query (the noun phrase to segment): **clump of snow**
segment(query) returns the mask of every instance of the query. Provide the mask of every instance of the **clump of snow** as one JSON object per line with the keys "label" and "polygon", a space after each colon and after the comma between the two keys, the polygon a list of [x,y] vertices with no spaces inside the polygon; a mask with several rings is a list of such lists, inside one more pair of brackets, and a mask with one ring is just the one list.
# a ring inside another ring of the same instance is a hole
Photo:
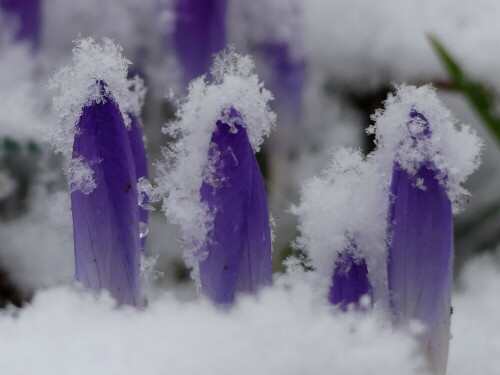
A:
{"label": "clump of snow", "polygon": [[[91,38],[83,38],[76,41],[73,51],[73,65],[64,67],[55,74],[51,80],[49,86],[55,92],[54,107],[59,119],[59,126],[51,135],[51,141],[56,150],[70,156],[74,137],[76,132],[75,127],[82,113],[83,108],[95,102],[104,101],[106,96],[111,96],[116,103],[123,117],[125,124],[129,124],[130,120],[126,113],[127,109],[135,107],[131,103],[129,89],[130,84],[127,78],[128,65],[132,63],[123,57],[121,47],[114,43],[111,39],[105,38],[98,42]],[[104,92],[98,82],[105,82]]]}
{"label": "clump of snow", "polygon": [[460,200],[463,195],[469,193],[461,186],[467,177],[478,168],[480,161],[479,156],[484,143],[468,125],[457,125],[455,120],[438,98],[433,87],[428,85],[418,87],[403,85],[397,87],[397,92],[389,95],[385,103],[385,108],[376,111],[372,118],[376,123],[368,129],[368,133],[374,133],[376,137],[377,149],[377,157],[384,159],[390,164],[395,161],[412,176],[423,165],[428,162],[437,173],[437,177],[445,188],[451,201],[455,203],[455,210],[460,208]]}
{"label": "clump of snow", "polygon": [[85,194],[89,194],[97,187],[96,183],[94,179],[94,172],[91,166],[81,157],[77,157],[72,159],[69,164],[66,168],[65,173],[67,177],[71,192],[76,191],[80,191]]}
{"label": "clump of snow", "polygon": [[380,174],[384,172],[371,158],[365,160],[360,151],[340,148],[335,151],[330,165],[317,177],[312,178],[305,182],[301,190],[300,203],[292,208],[292,212],[299,217],[298,229],[300,234],[295,241],[294,247],[307,251],[314,267],[322,279],[324,285],[330,283],[334,269],[334,265],[341,252],[349,249],[355,257],[365,259],[367,264],[376,302],[382,305],[387,293],[385,268],[386,260],[386,220],[389,197],[388,185],[380,184]]}
{"label": "clump of snow", "polygon": [[[299,374],[322,375],[327,374],[378,375],[423,374],[423,359],[415,354],[416,342],[411,336],[392,330],[374,314],[334,314],[328,305],[319,303],[310,285],[299,284],[293,288],[278,287],[263,290],[258,297],[242,297],[231,311],[219,310],[203,299],[184,303],[170,294],[162,294],[142,311],[130,308],[116,309],[115,302],[106,294],[95,296],[66,288],[59,288],[41,292],[36,295],[32,304],[12,315],[0,315],[0,349],[4,354],[0,360],[0,365],[10,373],[30,373],[35,369],[38,374],[68,373],[75,374],[115,375],[131,373],[191,375],[195,374],[240,375],[269,374]],[[18,353],[23,353],[23,361],[19,360]]]}
{"label": "clump of snow", "polygon": [[197,264],[196,249],[204,243],[211,224],[210,216],[200,198],[200,189],[211,165],[208,157],[212,134],[216,129],[216,122],[220,120],[230,124],[235,120],[229,117],[229,109],[234,108],[241,116],[241,123],[245,128],[254,151],[258,151],[265,136],[269,134],[275,122],[275,114],[271,111],[268,103],[272,98],[271,93],[263,87],[262,83],[254,72],[254,65],[251,57],[238,55],[231,47],[215,57],[209,78],[203,76],[191,82],[187,96],[180,102],[176,115],[177,119],[167,125],[163,132],[179,140],[163,150],[165,161],[157,164],[158,177],[157,182],[158,188],[155,195],[163,198],[163,210],[171,222],[180,226],[183,239],[186,246],[186,260],[189,266],[195,268]]}

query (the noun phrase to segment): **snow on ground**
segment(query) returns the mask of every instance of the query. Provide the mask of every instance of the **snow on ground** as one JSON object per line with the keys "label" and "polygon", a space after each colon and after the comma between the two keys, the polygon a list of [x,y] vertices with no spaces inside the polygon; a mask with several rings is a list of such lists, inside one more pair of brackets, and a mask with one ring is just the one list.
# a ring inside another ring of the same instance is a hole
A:
{"label": "snow on ground", "polygon": [[0,353],[0,367],[10,374],[104,374],[108,375],[139,374],[202,374],[313,374],[418,374],[423,359],[413,356],[414,342],[412,338],[394,331],[375,316],[347,315],[334,315],[326,304],[320,302],[305,282],[290,289],[279,286],[263,291],[258,298],[250,297],[242,298],[232,311],[221,311],[203,301],[181,302],[168,292],[149,304],[144,312],[128,308],[116,309],[107,294],[96,297],[67,288],[56,288],[39,293],[30,306],[11,315],[5,314],[0,317]]}
{"label": "snow on ground", "polygon": [[[93,296],[73,288],[59,287],[38,292],[30,305],[20,310],[11,310],[0,315],[0,366],[7,374],[82,374],[107,375],[140,374],[261,374],[366,374],[401,375],[422,374],[422,359],[414,355],[414,341],[410,336],[394,331],[377,314],[365,315],[358,313],[338,314],[325,304],[305,277],[301,279],[290,279],[292,287],[281,277],[273,288],[265,290],[257,297],[242,297],[231,311],[219,310],[204,300],[184,302],[169,292],[160,293],[142,312],[131,308],[117,309],[108,295]],[[496,323],[500,312],[500,302],[495,297],[500,295],[500,267],[491,256],[478,258],[469,264],[461,279],[461,287],[454,297],[449,375],[499,374],[500,326]]]}

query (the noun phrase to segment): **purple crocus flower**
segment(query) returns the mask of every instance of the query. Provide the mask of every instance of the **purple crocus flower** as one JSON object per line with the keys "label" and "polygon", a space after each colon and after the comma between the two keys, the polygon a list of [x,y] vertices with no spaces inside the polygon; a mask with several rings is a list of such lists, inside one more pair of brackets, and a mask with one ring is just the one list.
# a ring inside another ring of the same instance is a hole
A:
{"label": "purple crocus flower", "polygon": [[211,65],[212,59],[212,55],[224,49],[226,43],[225,24],[225,20],[227,4],[227,0],[174,0],[176,13],[175,32],[173,39],[174,46],[184,72],[184,82],[186,86],[193,79],[206,73]]}
{"label": "purple crocus flower", "polygon": [[364,259],[355,257],[352,252],[347,250],[339,254],[339,258],[335,263],[332,278],[332,284],[329,293],[329,302],[340,307],[345,312],[350,304],[358,309],[361,297],[367,295],[372,297],[372,287],[369,279],[367,266]]}
{"label": "purple crocus flower", "polygon": [[214,163],[210,178],[204,182],[201,188],[201,199],[208,207],[209,212],[213,217],[213,226],[202,252],[206,254],[206,258],[199,263],[201,285],[203,293],[214,302],[218,304],[231,304],[237,292],[255,292],[259,287],[270,284],[272,275],[270,227],[266,194],[261,173],[240,115],[235,109],[230,110],[230,123],[217,120],[216,129],[212,136],[209,158]]}
{"label": "purple crocus flower", "polygon": [[38,48],[40,44],[41,18],[41,0],[0,0],[0,7],[2,10],[16,18],[17,25],[16,35],[16,39],[21,40],[29,40],[32,44],[34,49]]}
{"label": "purple crocus flower", "polygon": [[[276,111],[284,116],[288,122],[298,123],[297,119],[301,116],[303,89],[307,65],[304,57],[296,57],[292,55],[291,46],[287,43],[282,42],[280,43],[260,43],[258,47],[262,60],[267,66],[266,81],[269,88],[275,97],[275,102],[274,106]],[[294,124],[287,124],[288,127]]]}
{"label": "purple crocus flower", "polygon": [[[136,115],[129,113],[128,114],[131,120],[131,127],[128,133],[129,140],[134,162],[137,179],[144,178],[148,178],[148,173],[147,158],[144,143],[142,132],[142,127]],[[145,247],[147,227],[149,216],[149,211],[145,208],[139,205],[139,215],[141,239],[141,249],[144,253]],[[143,200],[143,205],[148,203],[148,198],[146,195]]]}
{"label": "purple crocus flower", "polygon": [[[421,163],[415,174],[410,174],[397,163],[394,164],[391,188],[392,199],[389,209],[389,229],[390,239],[388,265],[388,278],[391,295],[391,303],[397,322],[402,325],[416,318],[426,325],[421,337],[421,342],[433,371],[439,374],[445,374],[448,352],[453,253],[453,234],[452,205],[445,189],[437,178],[438,172],[431,161]],[[415,141],[420,137],[427,137],[431,134],[428,121],[422,113],[412,110],[410,114],[410,122],[418,121],[425,126],[421,134],[413,136]]]}
{"label": "purple crocus flower", "polygon": [[73,147],[73,160],[79,160],[90,168],[95,182],[92,190],[83,192],[76,189],[71,193],[76,267],[76,279],[89,289],[97,291],[106,288],[120,304],[140,305],[139,258],[140,252],[137,180],[133,156],[127,131],[121,114],[110,93],[106,91],[106,83],[99,83],[103,100],[85,106],[78,122]]}

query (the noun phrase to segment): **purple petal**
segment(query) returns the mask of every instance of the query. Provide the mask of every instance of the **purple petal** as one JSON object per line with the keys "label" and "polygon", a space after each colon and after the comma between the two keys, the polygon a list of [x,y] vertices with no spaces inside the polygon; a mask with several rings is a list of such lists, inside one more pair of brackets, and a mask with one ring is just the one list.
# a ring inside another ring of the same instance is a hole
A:
{"label": "purple petal", "polygon": [[175,26],[174,44],[181,64],[184,70],[184,83],[187,85],[191,80],[204,74],[208,71],[212,61],[212,55],[218,52],[224,48],[226,43],[225,28],[225,18],[226,14],[227,0],[176,0],[176,4],[175,8],[177,16]]}
{"label": "purple petal", "polygon": [[359,309],[359,304],[360,298],[366,295],[372,297],[372,288],[369,279],[367,266],[364,259],[356,259],[350,251],[344,251],[339,256],[339,258],[335,264],[332,280],[332,285],[329,294],[329,302],[335,305],[339,305],[342,310],[347,311],[348,305],[352,304]]}
{"label": "purple petal", "polygon": [[138,197],[134,161],[127,133],[122,116],[113,100],[107,96],[105,102],[95,103],[85,107],[77,125],[78,134],[75,138],[73,148],[73,158],[82,158],[92,169],[97,187],[87,195],[77,190],[71,193],[73,219],[76,269],[76,279],[89,289],[97,291],[103,288],[109,290],[112,296],[121,304],[140,305],[139,258],[140,253]]}
{"label": "purple petal", "polygon": [[275,102],[274,106],[278,113],[288,114],[290,118],[297,118],[300,114],[306,70],[306,62],[304,58],[299,59],[292,57],[291,48],[288,44],[282,43],[271,43],[265,44],[263,43],[259,45],[259,50],[262,55],[262,58],[268,66],[269,71],[265,79],[267,88],[272,92],[275,97]]}
{"label": "purple petal", "polygon": [[200,262],[200,276],[203,293],[217,304],[228,304],[233,302],[236,292],[256,292],[261,286],[270,284],[272,275],[271,262],[271,246],[268,207],[265,189],[259,167],[249,141],[246,130],[241,124],[240,116],[233,110],[233,119],[237,119],[232,130],[228,124],[218,121],[216,130],[213,134],[211,142],[210,158],[214,159],[215,171],[211,174],[211,182],[204,182],[201,188],[201,200],[207,204],[210,211],[214,216],[213,227],[207,244],[203,251],[208,253],[206,259]]}
{"label": "purple petal", "polygon": [[33,45],[34,49],[38,49],[40,42],[41,20],[41,0],[0,0],[0,8],[7,13],[9,13],[16,18],[18,27],[16,35],[16,39],[21,40],[29,40]]}
{"label": "purple petal", "polygon": [[426,324],[426,328],[421,338],[424,349],[431,361],[431,366],[441,371],[446,368],[446,360],[448,351],[453,253],[453,228],[451,203],[444,189],[436,178],[436,173],[430,165],[423,165],[413,177],[396,164],[393,171],[391,190],[394,199],[390,206],[389,219],[391,238],[389,249],[388,274],[392,308],[399,323],[406,323],[415,318]]}
{"label": "purple petal", "polygon": [[[131,121],[131,128],[128,133],[131,149],[133,155],[135,168],[137,179],[143,178],[148,178],[148,172],[147,159],[143,137],[140,123],[135,115],[129,114]],[[139,205],[139,221],[147,225],[149,216],[149,211]],[[146,236],[141,237],[141,250],[144,251],[145,247]],[[148,197],[146,196],[142,203],[148,203]]]}

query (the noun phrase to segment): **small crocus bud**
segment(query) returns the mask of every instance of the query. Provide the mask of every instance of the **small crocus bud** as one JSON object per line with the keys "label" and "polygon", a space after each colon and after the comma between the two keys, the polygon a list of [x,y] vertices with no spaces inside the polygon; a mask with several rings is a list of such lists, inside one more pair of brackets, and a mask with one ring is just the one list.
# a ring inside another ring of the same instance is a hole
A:
{"label": "small crocus bud", "polygon": [[16,33],[16,39],[21,40],[27,40],[31,42],[34,49],[38,48],[40,44],[41,30],[41,9],[42,5],[41,0],[0,0],[0,8],[15,19]]}
{"label": "small crocus bud", "polygon": [[60,70],[54,77],[51,84],[59,92],[53,101],[60,117],[59,127],[52,136],[55,147],[71,159],[67,172],[71,190],[71,204],[73,219],[76,280],[92,291],[108,290],[119,304],[141,305],[139,264],[140,260],[139,215],[136,167],[128,130],[130,119],[126,112],[130,109],[132,100],[127,79],[127,62],[121,54],[121,49],[108,39],[104,39],[100,44],[88,38],[77,41],[74,51],[74,65]]}
{"label": "small crocus bud", "polygon": [[267,199],[262,176],[240,115],[237,111],[231,108],[228,122],[218,121],[216,129],[212,136],[209,157],[212,163],[212,170],[201,188],[201,199],[207,206],[213,218],[212,228],[203,251],[207,254],[205,259],[200,262],[200,280],[204,294],[218,304],[232,303],[237,292],[256,292],[260,286],[271,284],[271,243]]}
{"label": "small crocus bud", "polygon": [[[377,170],[371,161],[366,159],[357,151],[346,149],[339,149],[334,153],[332,162],[320,175],[309,180],[302,186],[299,206],[293,207],[292,212],[298,216],[300,236],[295,241],[295,247],[307,252],[322,284],[330,286],[324,293],[330,303],[345,311],[352,307],[363,310],[374,305],[372,301],[384,295],[383,290],[386,286],[385,273],[385,224],[386,206],[380,206],[381,196],[377,186]],[[371,301],[367,304],[363,303],[363,296],[368,296]]]}
{"label": "small crocus bud", "polygon": [[338,260],[336,261],[332,278],[332,284],[329,293],[329,302],[340,307],[344,312],[351,305],[359,308],[361,297],[368,296],[372,297],[372,289],[368,274],[368,269],[364,258],[357,259],[350,251],[344,251],[339,256]]}
{"label": "small crocus bud", "polygon": [[231,48],[216,57],[209,81],[202,77],[190,83],[188,96],[182,101],[177,113],[177,120],[169,124],[165,130],[167,134],[175,135],[180,139],[165,151],[166,162],[158,164],[161,173],[157,181],[159,192],[163,197],[163,207],[168,219],[180,226],[185,250],[185,258],[201,293],[217,304],[227,305],[232,303],[238,293],[245,292],[254,293],[261,287],[271,282],[271,237],[266,194],[263,181],[255,156],[263,140],[274,124],[275,116],[270,110],[268,103],[272,97],[254,73],[253,61],[247,56],[240,56]]}
{"label": "small crocus bud", "polygon": [[419,337],[422,353],[427,357],[430,370],[437,375],[446,373],[450,326],[450,309],[453,256],[453,207],[458,208],[458,200],[466,191],[460,186],[479,163],[478,157],[482,144],[475,134],[467,127],[456,128],[454,120],[439,101],[433,89],[427,85],[419,88],[400,86],[396,95],[390,95],[385,103],[385,110],[377,112],[374,117],[378,148],[375,152],[380,160],[386,159],[387,170],[393,169],[389,192],[388,225],[388,283],[390,295],[390,304],[397,327],[407,327],[416,319],[424,325]]}
{"label": "small crocus bud", "polygon": [[212,55],[220,51],[225,48],[226,42],[225,21],[227,4],[227,0],[174,0],[175,4],[175,22],[173,39],[173,43],[181,66],[183,70],[183,78],[185,86],[193,79],[204,74],[209,70],[212,60]]}

